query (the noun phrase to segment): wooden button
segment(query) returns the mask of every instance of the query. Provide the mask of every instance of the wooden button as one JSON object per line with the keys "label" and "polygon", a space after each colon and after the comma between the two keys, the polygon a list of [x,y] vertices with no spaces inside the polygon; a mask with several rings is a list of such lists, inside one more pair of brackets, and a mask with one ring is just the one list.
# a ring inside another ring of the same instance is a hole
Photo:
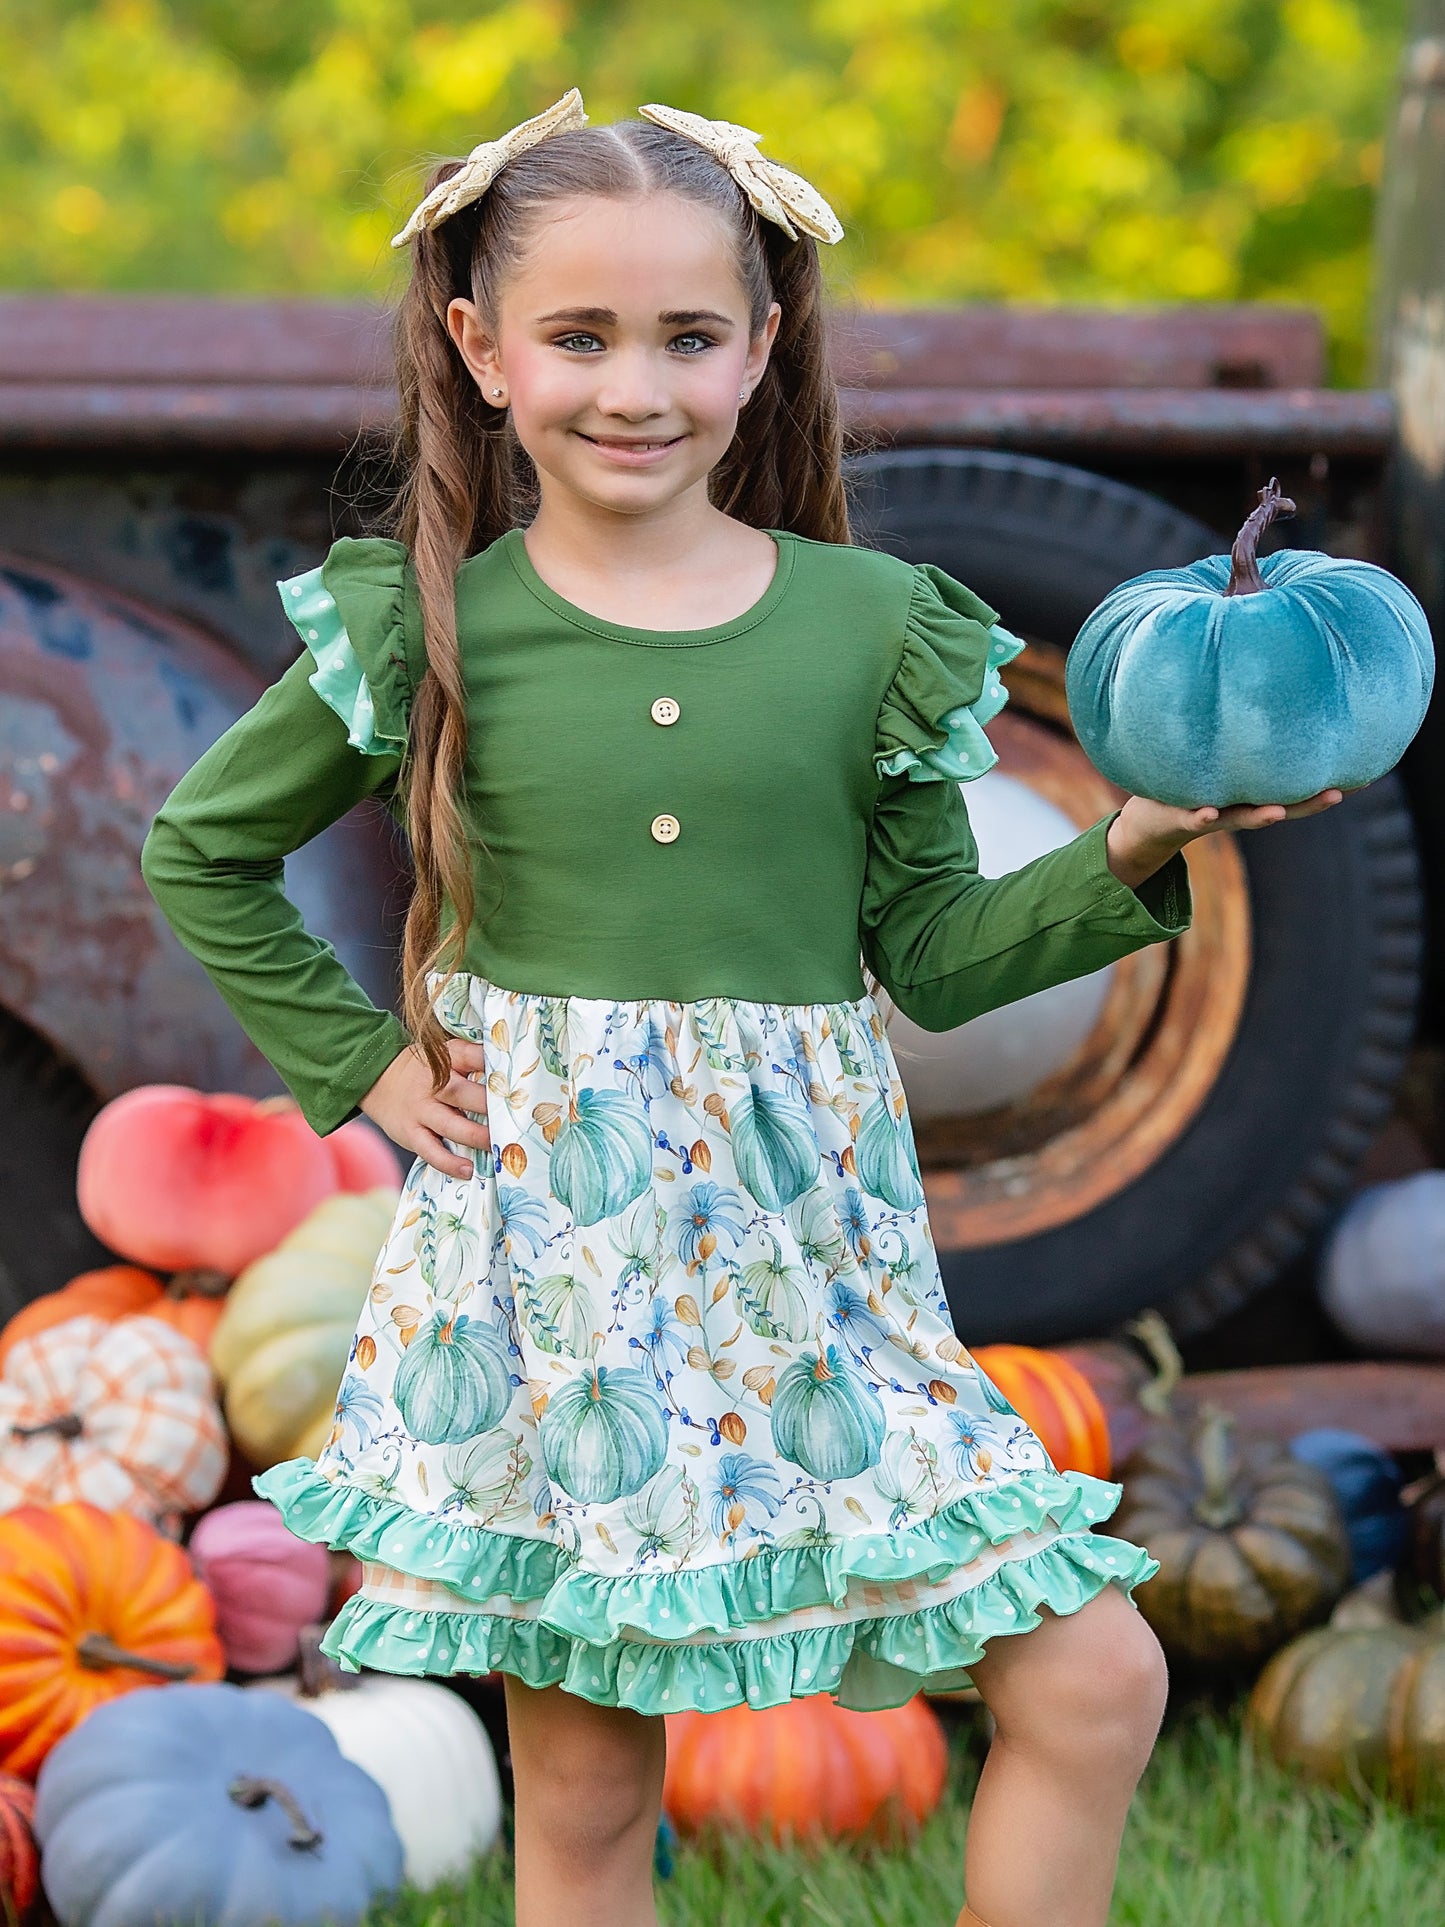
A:
{"label": "wooden button", "polygon": [[650,712],[653,722],[665,727],[673,725],[680,718],[680,706],[674,698],[660,697],[651,704]]}
{"label": "wooden button", "polygon": [[676,818],[668,814],[661,814],[653,819],[650,828],[652,838],[662,844],[668,844],[676,840],[680,833],[680,824]]}

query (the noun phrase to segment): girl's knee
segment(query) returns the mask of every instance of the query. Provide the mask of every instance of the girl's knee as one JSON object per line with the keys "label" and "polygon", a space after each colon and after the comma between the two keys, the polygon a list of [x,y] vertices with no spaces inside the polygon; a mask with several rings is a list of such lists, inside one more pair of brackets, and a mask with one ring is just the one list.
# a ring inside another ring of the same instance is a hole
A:
{"label": "girl's knee", "polygon": [[[1158,1641],[1140,1612],[1112,1587],[1105,1589],[1110,1605],[1092,1601],[1073,1615],[1055,1616],[1045,1611],[1043,1625],[1019,1641],[1019,1661],[1001,1692],[987,1698],[1001,1734],[1077,1755],[1146,1759],[1162,1722],[1168,1691],[1168,1666]],[[1023,1651],[1037,1638],[1034,1654]],[[1046,1625],[1051,1637],[1041,1639]]]}
{"label": "girl's knee", "polygon": [[547,1733],[534,1736],[541,1744],[512,1745],[519,1823],[544,1835],[554,1851],[595,1860],[642,1828],[650,1834],[656,1825],[665,1755],[660,1722],[610,1710],[601,1717],[549,1721]]}

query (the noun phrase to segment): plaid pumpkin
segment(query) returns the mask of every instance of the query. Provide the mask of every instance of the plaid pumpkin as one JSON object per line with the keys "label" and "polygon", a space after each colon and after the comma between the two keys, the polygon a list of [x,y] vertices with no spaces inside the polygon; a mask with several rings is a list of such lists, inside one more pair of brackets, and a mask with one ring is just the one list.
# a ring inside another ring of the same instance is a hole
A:
{"label": "plaid pumpkin", "polygon": [[158,1319],[142,1315],[111,1321],[83,1314],[25,1337],[10,1350],[0,1381],[0,1513],[28,1503],[87,1501],[109,1512],[125,1511],[165,1525],[207,1504],[221,1488],[227,1461],[226,1436],[207,1361],[191,1340]]}

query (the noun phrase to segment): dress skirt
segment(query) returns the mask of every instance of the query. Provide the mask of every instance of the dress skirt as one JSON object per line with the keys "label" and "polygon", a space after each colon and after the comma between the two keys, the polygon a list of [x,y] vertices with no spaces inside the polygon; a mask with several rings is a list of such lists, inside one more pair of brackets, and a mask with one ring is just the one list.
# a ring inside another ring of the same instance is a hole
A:
{"label": "dress skirt", "polygon": [[322,1642],[344,1668],[435,1675],[501,1672],[644,1713],[774,1704],[824,1690],[860,1709],[900,1704],[916,1691],[960,1688],[990,1639],[1040,1624],[1039,1606],[1072,1613],[1111,1581],[1127,1595],[1159,1568],[1144,1548],[1091,1530],[1117,1507],[1119,1485],[1060,1469],[954,1333],[941,1285],[901,1082],[874,1001],[786,1005],[728,1000],[630,1002],[522,994],[461,974],[440,987],[437,1006],[449,1032],[484,1045],[488,1069],[478,1091],[494,1147],[465,1181],[413,1164],[357,1326],[325,1449],[274,1467],[254,1481],[299,1536],[354,1552],[364,1577]]}

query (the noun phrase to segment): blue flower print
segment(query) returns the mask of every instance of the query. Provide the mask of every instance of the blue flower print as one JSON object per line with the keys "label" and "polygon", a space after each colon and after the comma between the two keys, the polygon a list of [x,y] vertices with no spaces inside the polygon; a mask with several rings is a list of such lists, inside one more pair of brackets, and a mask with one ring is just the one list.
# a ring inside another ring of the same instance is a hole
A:
{"label": "blue flower print", "polygon": [[344,1439],[348,1433],[354,1438],[356,1451],[364,1451],[375,1437],[384,1413],[383,1400],[357,1373],[347,1372],[338,1393],[334,1417]]}
{"label": "blue flower print", "polygon": [[721,1540],[728,1541],[746,1523],[753,1508],[761,1507],[769,1519],[776,1515],[782,1503],[777,1472],[772,1464],[744,1452],[729,1452],[721,1455],[709,1475],[707,1497],[710,1530]]}
{"label": "blue flower print", "polygon": [[887,1318],[874,1312],[865,1295],[854,1285],[840,1278],[834,1278],[828,1286],[825,1295],[828,1321],[857,1347],[888,1342],[892,1334]]}
{"label": "blue flower print", "polygon": [[947,1413],[947,1422],[954,1435],[950,1445],[956,1470],[960,1477],[978,1480],[987,1479],[1000,1443],[998,1430],[992,1420],[982,1415],[964,1413],[954,1410]]}
{"label": "blue flower print", "polygon": [[736,1192],[709,1180],[693,1185],[682,1200],[676,1223],[675,1234],[679,1256],[686,1265],[704,1264],[713,1254],[721,1237],[726,1236],[734,1246],[741,1242],[745,1229],[740,1198]]}
{"label": "blue flower print", "polygon": [[871,1227],[861,1191],[850,1186],[846,1191],[840,1222],[850,1248],[860,1263],[867,1261],[871,1250]]}
{"label": "blue flower print", "polygon": [[502,1184],[497,1187],[497,1210],[501,1232],[510,1249],[520,1249],[524,1244],[530,1256],[536,1257],[547,1243],[548,1215],[545,1203],[519,1186]]}
{"label": "blue flower print", "polygon": [[658,1293],[651,1299],[642,1331],[631,1341],[645,1352],[656,1376],[664,1381],[668,1374],[669,1357],[678,1368],[687,1361],[688,1339],[668,1300]]}

